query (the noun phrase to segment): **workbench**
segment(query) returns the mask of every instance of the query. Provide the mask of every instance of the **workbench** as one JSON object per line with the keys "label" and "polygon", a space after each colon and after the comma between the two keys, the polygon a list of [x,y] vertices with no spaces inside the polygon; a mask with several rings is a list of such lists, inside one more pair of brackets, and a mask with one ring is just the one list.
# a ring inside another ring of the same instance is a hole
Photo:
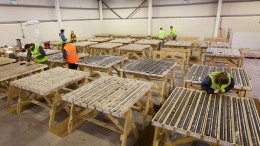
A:
{"label": "workbench", "polygon": [[136,40],[137,39],[124,38],[120,38],[122,39],[115,39],[108,42],[111,43],[120,43],[126,45],[134,43]]}
{"label": "workbench", "polygon": [[[47,65],[39,64],[33,64],[29,65],[17,63],[12,63],[14,64],[11,64],[0,66],[0,91],[5,92],[3,93],[8,93],[8,90],[10,86],[10,82],[29,75],[43,71],[44,69],[48,67]],[[9,107],[11,106],[13,102],[12,103],[12,98],[8,98],[7,102]],[[10,93],[13,94],[15,93]]]}
{"label": "workbench", "polygon": [[[55,54],[48,56],[48,60],[47,60],[49,64],[50,68],[53,68],[57,66],[66,67],[67,63],[67,59],[63,59],[63,54],[61,53],[57,53],[59,54]],[[82,53],[78,53],[79,60],[80,59],[81,59],[85,58],[89,56],[89,54]]]}
{"label": "workbench", "polygon": [[107,33],[104,33],[100,34],[96,34],[95,37],[98,37],[105,38],[103,37],[108,38],[114,35],[112,34]]}
{"label": "workbench", "polygon": [[62,44],[58,41],[51,41],[49,42],[52,47],[51,46],[52,50],[55,46],[56,47],[60,50],[61,50],[61,46]]}
{"label": "workbench", "polygon": [[[146,82],[127,79],[109,76],[107,76],[98,79],[75,90],[69,93],[62,96],[62,100],[68,103],[68,105],[71,105],[70,114],[68,125],[63,128],[68,128],[69,134],[75,129],[75,125],[78,125],[78,119],[82,119],[86,122],[95,124],[120,134],[121,146],[126,146],[127,139],[128,135],[132,132],[136,140],[138,137],[138,133],[132,113],[131,108],[135,105],[141,105],[141,111],[143,118],[144,124],[146,124],[146,118],[149,110],[153,112],[153,108],[151,98],[151,94],[150,90],[152,86],[151,84]],[[112,121],[112,124],[107,122],[105,123],[95,118],[95,112],[100,112],[110,120]],[[138,101],[146,95],[146,102],[144,106]],[[122,125],[118,119],[125,119]],[[78,110],[76,111],[76,107]]]}
{"label": "workbench", "polygon": [[92,42],[86,41],[82,41],[80,42],[76,42],[72,44],[75,45],[77,49],[79,52],[80,53],[86,53],[90,54],[91,53],[91,49],[88,47],[91,45],[97,44],[99,42]]}
{"label": "workbench", "polygon": [[154,51],[157,51],[159,48],[160,50],[160,48],[162,41],[162,40],[148,39],[142,39],[144,40],[140,40],[134,43],[136,43],[136,44],[151,45]]}
{"label": "workbench", "polygon": [[[239,95],[239,96],[248,97],[248,93],[252,90],[252,85],[249,76],[247,72],[244,68],[230,67],[232,68],[226,67],[222,67],[212,66],[193,64],[186,76],[184,80],[185,84],[185,87],[189,87],[194,84],[195,85],[200,85],[203,80],[212,72],[217,72],[215,71],[221,72],[225,72],[230,74],[233,79],[235,83],[234,90],[238,91]],[[244,95],[241,94],[244,92]]]}
{"label": "workbench", "polygon": [[[139,59],[121,68],[121,77],[123,77],[127,78],[127,74],[132,75],[134,79],[144,79],[152,83],[155,90],[151,90],[153,91],[160,94],[160,103],[163,103],[165,99],[164,97],[168,96],[169,91],[173,89],[174,83],[174,68],[176,65],[176,63],[171,61],[165,61],[147,60]],[[154,81],[159,81],[162,85],[161,87]],[[167,85],[169,79],[169,87],[168,89]],[[170,74],[170,76],[168,79],[168,74]]]}
{"label": "workbench", "polygon": [[117,39],[120,38],[129,38],[130,36],[130,34],[113,34],[113,38]]}
{"label": "workbench", "polygon": [[118,43],[99,43],[101,44],[92,45],[90,46],[91,50],[91,55],[94,56],[99,54],[108,55],[113,55],[118,47],[122,46],[124,44]]}
{"label": "workbench", "polygon": [[[207,94],[206,92],[197,90],[180,87],[176,87],[169,97],[157,113],[152,120],[152,125],[155,126],[155,130],[153,146],[158,146],[160,142],[168,146],[185,145],[183,144],[197,140],[205,141],[211,145],[223,145],[227,146],[242,145],[247,146],[260,145],[260,119],[253,99],[230,96],[223,94]],[[175,141],[170,141],[169,139],[171,132],[178,133],[184,136],[184,137]]]}
{"label": "workbench", "polygon": [[[66,88],[70,85],[74,84],[78,87],[78,81],[84,80],[89,74],[85,72],[73,70],[65,68],[59,67],[55,67],[57,68],[52,69],[36,74],[17,80],[10,82],[9,95],[11,95],[7,98],[13,99],[13,94],[14,89],[18,89],[19,93],[17,107],[17,112],[19,115],[22,111],[22,107],[26,104],[31,103],[45,108],[51,110],[50,114],[49,127],[51,130],[54,126],[54,120],[57,108],[63,107],[68,114],[69,112],[68,107],[62,103],[58,104],[61,99],[61,94],[72,91],[72,89]],[[40,102],[44,99],[45,102]]]}
{"label": "workbench", "polygon": [[[17,57],[18,56],[20,61],[26,61],[27,57],[27,52],[19,52],[21,53],[17,53]],[[44,50],[47,56],[59,53],[62,51],[59,50],[45,49]],[[33,54],[32,57],[34,57]]]}
{"label": "workbench", "polygon": [[241,54],[239,49],[223,48],[208,48],[206,51],[206,52],[203,59],[203,64],[208,63],[210,65],[215,65],[217,63],[221,63],[228,64],[228,66],[233,67],[243,67],[243,63],[242,65],[243,60],[243,56]]}
{"label": "workbench", "polygon": [[134,35],[130,35],[130,39],[131,38],[139,40],[142,39],[146,39],[150,36],[148,35],[141,34],[138,34]]}
{"label": "workbench", "polygon": [[13,63],[17,60],[13,59],[12,59],[4,57],[0,57],[0,66]]}
{"label": "workbench", "polygon": [[187,65],[189,64],[191,55],[192,55],[192,50],[194,47],[194,42],[192,41],[168,41],[169,42],[165,43],[165,46],[173,49],[172,50],[172,51],[177,52],[182,52],[186,53],[188,58],[187,59]]}
{"label": "workbench", "polygon": [[90,42],[96,42],[100,43],[107,42],[111,40],[113,40],[113,38],[109,38],[105,37],[106,38],[100,37],[96,37],[98,38],[92,38],[87,40]]}
{"label": "workbench", "polygon": [[126,57],[130,59],[131,57],[132,59],[132,56],[137,58],[138,59],[150,59],[152,54],[151,55],[152,49],[150,45],[133,44],[129,44],[129,45],[119,47],[118,50],[119,55],[125,56]]}
{"label": "workbench", "polygon": [[75,63],[79,65],[79,69],[83,71],[83,70],[87,69],[90,74],[91,77],[94,77],[94,73],[95,75],[96,73],[101,76],[103,76],[102,71],[104,74],[104,72],[109,75],[113,75],[112,71],[114,70],[117,72],[118,76],[120,75],[120,71],[118,70],[117,65],[121,65],[119,66],[121,67],[126,59],[125,57],[119,56],[114,56],[102,55],[98,55],[96,56],[90,57],[86,59],[83,59]]}

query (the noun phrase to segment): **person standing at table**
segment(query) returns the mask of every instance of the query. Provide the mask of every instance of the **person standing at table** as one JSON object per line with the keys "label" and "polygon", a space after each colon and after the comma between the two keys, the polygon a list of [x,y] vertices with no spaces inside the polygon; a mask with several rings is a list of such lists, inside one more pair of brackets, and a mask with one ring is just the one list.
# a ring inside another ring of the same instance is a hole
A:
{"label": "person standing at table", "polygon": [[59,35],[60,44],[66,43],[67,41],[67,39],[64,34],[65,30],[63,29],[61,29]]}
{"label": "person standing at table", "polygon": [[170,35],[171,39],[176,41],[177,37],[177,33],[175,29],[174,30],[173,26],[170,26],[170,32],[169,37]]}
{"label": "person standing at table", "polygon": [[35,62],[43,64],[47,64],[47,60],[48,58],[42,46],[39,46],[41,45],[30,43],[32,44],[26,44],[24,48],[26,49],[24,50],[28,50],[27,53],[27,62],[28,64],[31,60],[32,55],[33,56],[37,57],[35,58]]}
{"label": "person standing at table", "polygon": [[76,34],[75,34],[73,30],[71,32],[70,38],[70,42],[73,43],[78,42],[78,38]]}
{"label": "person standing at table", "polygon": [[164,33],[163,27],[162,29],[161,27],[158,33],[158,36],[159,40],[162,40],[162,47],[164,47],[165,31]]}
{"label": "person standing at table", "polygon": [[78,66],[78,65],[74,63],[78,62],[79,58],[78,56],[78,52],[76,48],[73,44],[69,43],[64,43],[63,45],[62,43],[62,47],[63,57],[65,59],[67,59],[68,63],[68,67],[71,69],[77,70]]}
{"label": "person standing at table", "polygon": [[233,79],[230,75],[229,73],[221,72],[212,72],[202,81],[201,85],[202,89],[209,93],[224,93],[228,92],[233,89],[235,84]]}

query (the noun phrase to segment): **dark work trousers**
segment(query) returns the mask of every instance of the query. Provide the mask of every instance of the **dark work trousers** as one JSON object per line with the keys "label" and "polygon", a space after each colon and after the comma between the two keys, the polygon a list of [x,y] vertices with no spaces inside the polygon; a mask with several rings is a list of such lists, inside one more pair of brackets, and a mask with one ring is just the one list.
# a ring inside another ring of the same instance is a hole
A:
{"label": "dark work trousers", "polygon": [[77,70],[78,66],[79,65],[75,64],[68,63],[68,67],[71,69]]}
{"label": "dark work trousers", "polygon": [[[162,40],[162,44],[161,45],[163,49],[164,47],[164,39],[159,39]],[[159,47],[158,50],[160,49]]]}
{"label": "dark work trousers", "polygon": [[175,40],[176,42],[177,36],[178,35],[174,36],[173,35],[173,40]]}

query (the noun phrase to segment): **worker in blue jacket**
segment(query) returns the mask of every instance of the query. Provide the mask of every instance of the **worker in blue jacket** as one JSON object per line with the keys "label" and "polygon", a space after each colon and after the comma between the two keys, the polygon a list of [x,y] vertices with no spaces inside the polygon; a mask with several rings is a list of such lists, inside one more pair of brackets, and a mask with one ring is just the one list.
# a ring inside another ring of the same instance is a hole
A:
{"label": "worker in blue jacket", "polygon": [[202,89],[209,93],[224,93],[228,92],[234,88],[234,84],[235,84],[233,79],[230,75],[229,73],[221,72],[212,72],[202,81],[201,85]]}
{"label": "worker in blue jacket", "polygon": [[63,29],[61,29],[59,34],[60,44],[63,44],[67,42],[67,39],[64,34],[65,30]]}

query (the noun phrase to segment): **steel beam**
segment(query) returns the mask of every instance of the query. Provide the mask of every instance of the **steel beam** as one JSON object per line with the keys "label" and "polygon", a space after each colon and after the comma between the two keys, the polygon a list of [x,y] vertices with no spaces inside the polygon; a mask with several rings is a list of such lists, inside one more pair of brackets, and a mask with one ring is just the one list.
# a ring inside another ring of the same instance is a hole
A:
{"label": "steel beam", "polygon": [[62,29],[63,27],[62,26],[61,15],[60,11],[59,0],[54,0],[56,13],[57,20],[59,24],[59,28]]}
{"label": "steel beam", "polygon": [[215,24],[214,37],[218,37],[218,32],[220,23],[220,19],[222,4],[222,0],[218,0],[218,5],[216,19]]}

